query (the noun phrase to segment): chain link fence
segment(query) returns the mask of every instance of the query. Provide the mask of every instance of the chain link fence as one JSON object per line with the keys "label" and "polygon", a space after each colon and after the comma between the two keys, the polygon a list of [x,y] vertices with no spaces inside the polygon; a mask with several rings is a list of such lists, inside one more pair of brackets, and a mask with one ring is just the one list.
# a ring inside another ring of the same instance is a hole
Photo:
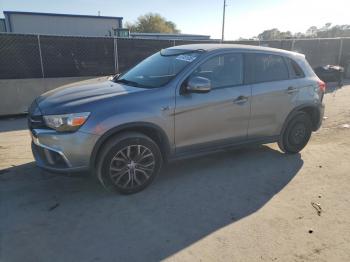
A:
{"label": "chain link fence", "polygon": [[[125,71],[145,58],[161,49],[178,45],[200,43],[217,43],[221,41],[200,41],[133,39],[97,37],[76,37],[37,35],[7,34],[0,34],[0,79],[44,78],[57,77],[102,76]],[[264,41],[224,41],[228,43],[266,46],[295,51],[305,54],[307,59],[313,67],[329,64],[340,64],[346,68],[346,76],[350,78],[350,38],[335,38],[331,39],[299,39]]]}
{"label": "chain link fence", "polygon": [[170,47],[174,45],[174,41],[168,40],[153,40],[145,39],[141,40],[137,39],[126,39],[118,38],[120,39],[115,39],[117,48],[117,72],[124,72],[131,67],[144,59],[150,55],[164,48]]}
{"label": "chain link fence", "polygon": [[350,78],[350,38],[345,38],[347,39],[342,39],[340,47],[341,51],[340,59],[340,64],[344,66],[345,66],[345,75]]}
{"label": "chain link fence", "polygon": [[27,78],[38,78],[42,77],[41,65],[40,60],[40,54],[38,44],[38,37],[31,35],[23,35],[1,34],[0,37],[0,79]]}
{"label": "chain link fence", "polygon": [[71,37],[49,36],[41,36],[39,37],[42,58],[43,72],[43,77],[62,77],[106,75],[115,73],[114,60],[114,40],[111,38],[93,38]]}

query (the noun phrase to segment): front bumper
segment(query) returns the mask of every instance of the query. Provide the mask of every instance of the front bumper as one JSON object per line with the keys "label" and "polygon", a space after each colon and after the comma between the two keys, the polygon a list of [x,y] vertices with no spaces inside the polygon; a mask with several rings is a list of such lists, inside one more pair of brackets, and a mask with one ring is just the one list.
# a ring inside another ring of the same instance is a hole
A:
{"label": "front bumper", "polygon": [[79,131],[72,133],[61,133],[48,129],[31,129],[32,145],[32,152],[38,166],[52,172],[67,173],[87,170],[89,167],[91,154],[98,137],[99,136]]}

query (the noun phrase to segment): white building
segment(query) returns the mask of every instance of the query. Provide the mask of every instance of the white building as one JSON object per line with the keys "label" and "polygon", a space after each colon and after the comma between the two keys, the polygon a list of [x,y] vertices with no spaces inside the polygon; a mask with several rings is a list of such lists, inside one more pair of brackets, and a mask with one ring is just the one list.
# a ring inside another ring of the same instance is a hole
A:
{"label": "white building", "polygon": [[152,39],[172,40],[211,40],[209,35],[189,34],[185,34],[165,33],[141,33],[131,32],[130,35],[131,38],[135,38]]}
{"label": "white building", "polygon": [[122,17],[101,16],[83,15],[62,14],[50,13],[23,12],[11,11],[4,11],[6,30],[6,32],[14,33],[33,34],[59,35],[68,36],[113,36],[117,35],[117,31],[122,28]]}

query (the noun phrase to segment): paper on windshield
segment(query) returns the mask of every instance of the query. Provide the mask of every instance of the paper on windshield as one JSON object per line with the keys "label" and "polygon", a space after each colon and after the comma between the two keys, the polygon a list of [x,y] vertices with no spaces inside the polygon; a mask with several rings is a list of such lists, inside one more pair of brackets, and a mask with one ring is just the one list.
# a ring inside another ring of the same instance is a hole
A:
{"label": "paper on windshield", "polygon": [[179,55],[175,58],[178,60],[186,61],[187,62],[191,62],[195,60],[197,58],[198,54],[183,54]]}

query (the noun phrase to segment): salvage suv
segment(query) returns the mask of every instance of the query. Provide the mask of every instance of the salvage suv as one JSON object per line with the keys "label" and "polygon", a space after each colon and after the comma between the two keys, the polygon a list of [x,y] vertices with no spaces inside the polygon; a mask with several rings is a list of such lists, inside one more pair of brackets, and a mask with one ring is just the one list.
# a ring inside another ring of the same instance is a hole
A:
{"label": "salvage suv", "polygon": [[48,92],[38,97],[29,108],[28,122],[32,137],[32,149],[37,165],[47,170],[57,172],[68,172],[90,170],[96,175],[103,186],[125,194],[138,192],[150,184],[160,171],[163,163],[180,158],[211,152],[249,143],[266,143],[277,142],[281,150],[286,153],[297,153],[307,144],[312,132],[320,127],[324,111],[323,98],[326,86],[315,74],[302,54],[271,48],[240,45],[216,44],[196,44],[179,46],[164,49],[149,57],[125,73],[101,82],[59,88]]}

